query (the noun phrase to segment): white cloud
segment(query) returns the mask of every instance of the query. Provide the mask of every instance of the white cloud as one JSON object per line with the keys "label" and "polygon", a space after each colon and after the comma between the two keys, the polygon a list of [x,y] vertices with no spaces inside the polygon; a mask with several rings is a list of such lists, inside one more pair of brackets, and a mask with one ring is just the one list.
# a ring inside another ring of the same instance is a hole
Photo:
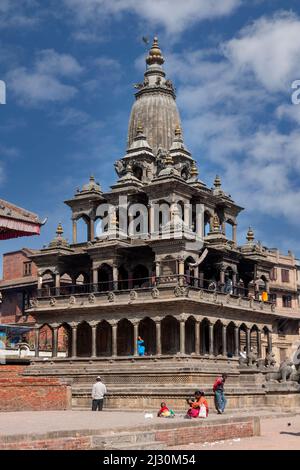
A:
{"label": "white cloud", "polygon": [[200,154],[199,162],[200,176],[211,185],[216,170],[222,174],[224,190],[230,192],[236,201],[247,209],[247,218],[262,216],[270,216],[279,217],[295,226],[300,226],[300,137],[298,127],[300,123],[300,106],[292,105],[290,98],[291,90],[289,81],[299,77],[294,75],[299,63],[300,20],[293,14],[281,13],[272,17],[260,19],[225,44],[221,44],[218,50],[187,51],[167,58],[168,71],[171,78],[175,78],[178,89],[178,103],[184,118],[185,141],[192,149],[195,157]]}
{"label": "white cloud", "polygon": [[300,22],[298,17],[292,13],[282,12],[275,15],[271,18],[265,17],[255,22],[251,25],[243,29],[238,37],[231,40],[224,47],[224,52],[234,66],[240,69],[242,73],[253,73],[258,81],[268,90],[273,91],[289,91],[291,82],[299,77],[299,72],[300,50],[299,46],[300,36]]}
{"label": "white cloud", "polygon": [[8,91],[12,90],[20,103],[33,106],[48,102],[67,101],[74,97],[77,92],[77,88],[72,84],[63,82],[61,78],[72,80],[82,72],[82,68],[75,58],[67,54],[60,54],[53,50],[43,50],[38,52],[32,68],[22,67],[18,67],[10,71],[7,75],[7,81]]}
{"label": "white cloud", "polygon": [[39,6],[35,0],[1,0],[0,5],[0,28],[8,28],[17,27],[26,28],[35,26],[39,21],[38,9],[36,8]]}
{"label": "white cloud", "polygon": [[177,34],[182,32],[187,28],[199,21],[229,15],[241,4],[241,0],[154,0],[145,0],[141,1],[131,0],[64,0],[65,5],[71,10],[76,17],[78,22],[83,25],[86,23],[96,21],[104,24],[106,17],[116,17],[123,13],[135,13],[140,19],[145,20],[154,26],[163,26],[169,34]]}

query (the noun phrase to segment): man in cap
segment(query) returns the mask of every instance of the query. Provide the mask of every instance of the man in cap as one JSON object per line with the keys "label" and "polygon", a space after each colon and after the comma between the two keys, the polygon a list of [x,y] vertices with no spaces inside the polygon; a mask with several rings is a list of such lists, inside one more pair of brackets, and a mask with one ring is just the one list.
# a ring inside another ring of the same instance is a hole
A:
{"label": "man in cap", "polygon": [[92,392],[92,411],[102,411],[103,407],[103,402],[104,396],[107,392],[107,390],[105,384],[101,381],[101,377],[99,375],[96,379],[96,381],[93,385]]}

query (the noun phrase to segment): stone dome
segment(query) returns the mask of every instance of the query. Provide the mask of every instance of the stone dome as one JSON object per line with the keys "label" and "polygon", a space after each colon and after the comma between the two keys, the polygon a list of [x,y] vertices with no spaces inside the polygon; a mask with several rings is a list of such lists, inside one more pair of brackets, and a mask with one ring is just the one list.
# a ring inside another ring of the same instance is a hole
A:
{"label": "stone dome", "polygon": [[165,77],[165,73],[162,67],[163,59],[158,43],[157,38],[154,38],[153,46],[150,50],[147,60],[147,68],[144,77],[144,82],[134,86],[139,90],[135,95],[136,100],[132,107],[128,131],[128,146],[131,146],[135,138],[138,126],[143,125],[144,134],[155,156],[159,148],[168,152],[173,143],[175,129],[181,127],[181,123],[179,114],[175,99],[175,92],[172,82]]}

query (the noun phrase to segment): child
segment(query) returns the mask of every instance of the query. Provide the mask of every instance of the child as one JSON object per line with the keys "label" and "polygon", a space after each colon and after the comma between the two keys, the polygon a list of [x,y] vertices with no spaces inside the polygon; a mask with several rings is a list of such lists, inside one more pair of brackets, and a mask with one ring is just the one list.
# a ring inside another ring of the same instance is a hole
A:
{"label": "child", "polygon": [[161,408],[158,413],[157,416],[160,417],[174,417],[175,415],[175,413],[167,407],[166,403],[164,402],[161,403]]}

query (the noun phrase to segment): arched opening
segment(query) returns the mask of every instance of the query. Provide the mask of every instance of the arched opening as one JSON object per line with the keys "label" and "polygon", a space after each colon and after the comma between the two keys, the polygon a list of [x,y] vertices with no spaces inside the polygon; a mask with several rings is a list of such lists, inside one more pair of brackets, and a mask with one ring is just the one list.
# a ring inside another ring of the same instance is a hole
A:
{"label": "arched opening", "polygon": [[202,320],[200,326],[200,335],[201,341],[200,339],[201,349],[201,354],[204,355],[208,355],[209,353],[209,322],[206,318]]}
{"label": "arched opening", "polygon": [[60,295],[70,295],[68,294],[72,293],[72,277],[67,273],[65,273],[60,276],[60,287],[59,292],[60,290]]}
{"label": "arched opening", "polygon": [[250,350],[258,354],[259,345],[258,344],[258,329],[256,325],[253,325],[250,331]]}
{"label": "arched opening", "polygon": [[215,356],[222,355],[223,351],[222,338],[222,328],[223,326],[221,321],[219,319],[214,325],[213,329],[214,347],[214,354]]}
{"label": "arched opening", "polygon": [[211,230],[211,218],[212,216],[209,211],[205,211],[204,214],[204,236],[207,236],[208,234]]}
{"label": "arched opening", "polygon": [[144,340],[145,352],[146,355],[155,355],[157,346],[156,345],[156,326],[154,321],[148,317],[146,317],[140,321],[138,331],[139,336]]}
{"label": "arched opening", "polygon": [[75,278],[75,286],[74,292],[77,293],[81,293],[88,292],[89,288],[90,278],[88,274],[83,272],[84,273],[78,273]]}
{"label": "arched opening", "polygon": [[263,341],[263,357],[265,358],[269,352],[270,338],[270,334],[271,334],[268,327],[266,326],[264,326],[262,331],[263,335],[262,337]]}
{"label": "arched opening", "polygon": [[63,323],[58,329],[58,350],[59,356],[66,357],[71,357],[72,355],[72,329],[70,325],[66,323]]}
{"label": "arched opening", "polygon": [[126,319],[123,319],[118,322],[117,329],[117,356],[128,356],[133,355],[134,351],[134,328],[132,323]]}
{"label": "arched opening", "polygon": [[50,296],[54,293],[55,277],[54,273],[52,271],[48,270],[44,272],[42,276],[42,295],[45,296]]}
{"label": "arched opening", "polygon": [[189,265],[196,262],[195,261],[191,256],[187,258],[184,263],[184,268],[186,283],[193,286],[194,285],[196,280],[195,277],[194,272],[194,268]]}
{"label": "arched opening", "polygon": [[113,276],[112,267],[107,264],[102,264],[98,270],[98,290],[101,292],[112,290],[113,286]]}
{"label": "arched opening", "polygon": [[158,204],[158,210],[155,210],[155,231],[158,231],[161,235],[163,227],[170,221],[170,205],[166,202],[161,200]]}
{"label": "arched opening", "polygon": [[121,290],[125,290],[129,288],[128,279],[128,272],[126,268],[123,265],[119,267],[118,274],[118,289]]}
{"label": "arched opening", "polygon": [[86,322],[83,322],[78,325],[77,330],[77,356],[80,357],[90,357],[92,354],[92,329],[90,325]]}
{"label": "arched opening", "polygon": [[233,270],[231,267],[227,267],[224,274],[225,283],[224,288],[224,292],[227,294],[233,294],[234,292],[233,287],[234,289],[234,284],[233,280],[234,274]]}
{"label": "arched opening", "polygon": [[195,353],[196,349],[195,341],[195,337],[196,321],[194,317],[190,316],[185,323],[185,350],[186,354],[190,354]]}
{"label": "arched opening", "polygon": [[180,326],[179,321],[172,316],[167,316],[162,320],[161,325],[161,334],[162,350],[162,354],[169,355],[177,354],[180,350]]}
{"label": "arched opening", "polygon": [[138,180],[142,181],[143,174],[143,170],[140,166],[136,165],[134,165],[133,168],[133,174]]}
{"label": "arched opening", "polygon": [[77,228],[77,243],[84,243],[88,241],[90,237],[89,238],[89,234],[90,218],[84,215],[82,217],[78,218],[76,222]]}
{"label": "arched opening", "polygon": [[227,353],[228,357],[233,357],[235,354],[235,324],[232,322],[230,322],[227,327],[226,330],[226,337]]}
{"label": "arched opening", "polygon": [[42,352],[51,352],[53,347],[53,329],[47,324],[45,324],[40,328],[39,333],[39,351]]}
{"label": "arched opening", "polygon": [[149,272],[147,267],[143,265],[139,264],[133,269],[132,278],[133,289],[134,288],[148,287],[149,285]]}
{"label": "arched opening", "polygon": [[243,353],[246,353],[247,351],[247,328],[245,324],[242,324],[239,328],[239,351]]}
{"label": "arched opening", "polygon": [[104,320],[97,325],[96,332],[96,355],[99,356],[111,356],[112,354],[112,328],[110,324],[106,321]]}

